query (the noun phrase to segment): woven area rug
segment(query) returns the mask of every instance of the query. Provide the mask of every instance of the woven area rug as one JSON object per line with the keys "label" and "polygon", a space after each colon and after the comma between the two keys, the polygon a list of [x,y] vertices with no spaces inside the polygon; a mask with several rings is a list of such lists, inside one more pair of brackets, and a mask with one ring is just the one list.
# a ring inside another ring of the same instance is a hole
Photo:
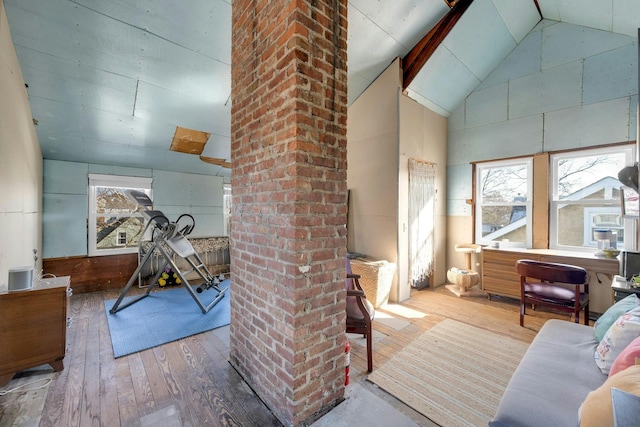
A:
{"label": "woven area rug", "polygon": [[465,426],[486,426],[493,416],[510,378],[528,347],[526,343],[453,320],[447,318],[415,340],[381,367],[375,370],[368,376],[369,380],[434,422],[444,427]]}
{"label": "woven area rug", "polygon": [[[226,291],[223,298],[204,315],[192,297],[183,286],[172,289],[151,291],[150,295],[131,305],[112,314],[108,312],[115,303],[116,299],[109,300],[104,302],[115,359],[116,358],[220,327],[230,324],[230,288]],[[217,292],[211,288],[198,295],[205,307],[217,296]],[[221,289],[230,287],[230,281],[227,279],[220,284]],[[123,299],[123,303],[134,296]]]}

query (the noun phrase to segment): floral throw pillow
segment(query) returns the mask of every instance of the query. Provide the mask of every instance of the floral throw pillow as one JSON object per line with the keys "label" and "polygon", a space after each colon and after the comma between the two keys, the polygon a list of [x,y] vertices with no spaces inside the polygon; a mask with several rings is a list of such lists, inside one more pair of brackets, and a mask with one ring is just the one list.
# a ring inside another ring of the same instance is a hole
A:
{"label": "floral throw pillow", "polygon": [[608,375],[613,363],[620,353],[636,338],[640,335],[640,306],[623,314],[613,323],[597,347],[594,356],[596,363],[603,373]]}
{"label": "floral throw pillow", "polygon": [[619,317],[621,315],[637,307],[640,307],[640,300],[635,293],[622,299],[606,310],[604,314],[598,318],[594,325],[594,330],[596,341],[600,342],[610,327]]}

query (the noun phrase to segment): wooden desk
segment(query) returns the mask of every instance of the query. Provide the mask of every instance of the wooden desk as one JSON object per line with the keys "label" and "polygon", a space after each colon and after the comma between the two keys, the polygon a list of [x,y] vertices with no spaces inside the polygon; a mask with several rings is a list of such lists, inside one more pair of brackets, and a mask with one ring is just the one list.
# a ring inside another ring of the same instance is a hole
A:
{"label": "wooden desk", "polygon": [[50,364],[56,372],[63,369],[63,359],[65,355],[67,320],[67,301],[70,277],[65,276],[56,278],[47,278],[41,281],[36,280],[32,288],[27,290],[7,292],[0,292],[0,385],[4,385],[18,372],[26,369],[44,364]]}
{"label": "wooden desk", "polygon": [[[603,313],[612,303],[610,284],[613,276],[620,273],[620,261],[616,258],[595,257],[592,253],[583,252],[563,251],[544,249],[536,249],[488,248],[484,247],[482,251],[482,288],[489,296],[496,295],[511,297],[516,299],[520,299],[520,279],[515,270],[515,264],[517,260],[522,259],[568,264],[582,267],[589,271],[591,280],[589,285],[590,301],[590,312]],[[606,279],[606,284],[601,280]]]}

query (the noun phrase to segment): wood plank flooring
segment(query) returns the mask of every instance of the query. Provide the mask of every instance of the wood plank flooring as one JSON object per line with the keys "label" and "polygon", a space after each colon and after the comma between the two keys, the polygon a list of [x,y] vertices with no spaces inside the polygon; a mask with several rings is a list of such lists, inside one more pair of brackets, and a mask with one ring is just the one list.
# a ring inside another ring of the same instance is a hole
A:
{"label": "wood plank flooring", "polygon": [[[0,427],[22,425],[59,426],[147,426],[146,420],[156,419],[159,413],[170,413],[184,426],[281,426],[279,422],[256,396],[228,362],[229,346],[228,327],[210,331],[114,360],[103,301],[118,297],[118,291],[108,290],[83,294],[75,294],[71,297],[68,314],[73,320],[67,331],[67,350],[62,373],[53,373],[47,366],[21,373],[2,389],[7,389],[43,374],[53,378],[47,389],[12,393],[0,396]],[[548,318],[567,318],[566,315],[529,310],[522,329],[518,324],[518,303],[513,300],[495,298],[489,302],[485,297],[459,298],[440,287],[433,290],[413,291],[410,299],[402,304],[391,304],[379,309],[379,320],[374,322],[374,368],[381,366],[420,334],[447,317],[529,342]],[[351,365],[351,382],[358,382],[421,425],[431,425],[428,420],[366,381],[366,349],[361,343],[352,342]],[[384,318],[400,319],[398,323]]]}

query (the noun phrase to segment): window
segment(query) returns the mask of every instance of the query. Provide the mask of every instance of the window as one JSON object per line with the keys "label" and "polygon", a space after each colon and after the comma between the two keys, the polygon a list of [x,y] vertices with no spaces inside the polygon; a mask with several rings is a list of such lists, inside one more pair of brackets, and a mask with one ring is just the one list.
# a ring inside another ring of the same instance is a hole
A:
{"label": "window", "polygon": [[130,177],[122,176],[89,174],[89,201],[88,252],[90,256],[135,253],[138,249],[138,239],[144,228],[144,221],[141,215],[136,212],[137,205],[124,192],[129,189],[135,189],[151,195],[151,178]]}
{"label": "window", "polygon": [[224,191],[223,196],[223,204],[224,228],[223,232],[225,236],[230,236],[231,226],[231,206],[232,201],[231,186],[230,184],[224,184],[223,191]]}
{"label": "window", "polygon": [[127,243],[127,235],[126,231],[119,231],[118,234],[116,246],[125,246]]}
{"label": "window", "polygon": [[532,237],[531,223],[532,215],[532,158],[526,158],[476,164],[476,186],[475,239],[476,243],[489,245],[493,242],[508,241],[511,246],[531,247]]}
{"label": "window", "polygon": [[594,230],[609,230],[613,238],[609,244],[620,249],[634,249],[624,242],[634,242],[634,220],[624,219],[621,207],[621,184],[617,177],[618,172],[627,165],[633,164],[635,156],[633,146],[626,145],[554,154],[551,155],[550,220],[550,248],[576,250],[594,250],[598,243],[594,236]]}

